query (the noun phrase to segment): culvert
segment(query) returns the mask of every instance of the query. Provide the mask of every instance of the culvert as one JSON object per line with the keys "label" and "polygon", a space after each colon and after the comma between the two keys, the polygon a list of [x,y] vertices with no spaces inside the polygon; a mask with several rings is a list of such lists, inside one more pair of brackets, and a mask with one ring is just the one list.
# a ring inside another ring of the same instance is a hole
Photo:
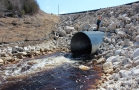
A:
{"label": "culvert", "polygon": [[79,32],[73,35],[73,37],[72,37],[70,45],[71,51],[73,54],[74,55],[82,55],[86,54],[91,55],[89,54],[94,54],[100,46],[103,41],[103,39],[104,33],[99,31],[85,31],[83,32]]}

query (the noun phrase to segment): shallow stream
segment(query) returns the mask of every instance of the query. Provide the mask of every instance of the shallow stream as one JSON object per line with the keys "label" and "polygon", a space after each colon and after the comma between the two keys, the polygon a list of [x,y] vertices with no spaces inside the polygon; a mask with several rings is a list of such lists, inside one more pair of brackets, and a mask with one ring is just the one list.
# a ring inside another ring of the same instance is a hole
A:
{"label": "shallow stream", "polygon": [[[5,66],[0,67],[0,90],[87,90],[95,88],[97,84],[97,82],[102,74],[101,69],[98,67],[89,62],[83,63],[81,62],[83,61],[75,60],[72,58],[70,53],[66,53],[58,52],[50,55],[42,56],[39,57],[34,59],[25,59],[15,64],[9,64]],[[90,70],[87,70],[85,71],[78,68],[81,64],[85,65],[90,67]]]}

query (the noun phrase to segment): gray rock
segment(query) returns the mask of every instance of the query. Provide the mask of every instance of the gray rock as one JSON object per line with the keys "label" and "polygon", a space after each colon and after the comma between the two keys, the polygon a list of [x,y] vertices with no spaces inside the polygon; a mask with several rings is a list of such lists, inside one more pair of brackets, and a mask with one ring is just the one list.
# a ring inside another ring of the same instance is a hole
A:
{"label": "gray rock", "polygon": [[135,42],[134,45],[136,48],[139,48],[139,42]]}
{"label": "gray rock", "polygon": [[125,56],[112,56],[110,57],[105,61],[109,62],[113,62],[111,63],[116,62],[123,62],[123,61],[125,58]]}
{"label": "gray rock", "polygon": [[122,50],[123,49],[118,49],[120,50],[115,50],[114,54],[116,55],[120,55]]}
{"label": "gray rock", "polygon": [[139,59],[135,61],[134,62],[134,67],[138,66],[139,64]]}
{"label": "gray rock", "polygon": [[124,39],[124,46],[129,46],[130,44],[130,39]]}
{"label": "gray rock", "polygon": [[88,31],[91,26],[88,24],[84,24],[82,29],[86,31],[87,29]]}
{"label": "gray rock", "polygon": [[97,26],[98,25],[94,24],[90,26],[92,27],[89,28],[89,32],[90,31],[96,30]]}
{"label": "gray rock", "polygon": [[130,71],[125,70],[121,70],[120,69],[119,74],[121,78],[125,78],[131,76],[132,74],[132,72]]}
{"label": "gray rock", "polygon": [[126,24],[125,27],[127,29],[131,29],[129,28],[133,25],[131,24]]}
{"label": "gray rock", "polygon": [[106,30],[106,28],[104,27],[100,27],[99,31],[100,29],[100,31],[105,32]]}
{"label": "gray rock", "polygon": [[112,77],[114,81],[118,81],[120,78],[119,74],[113,74]]}
{"label": "gray rock", "polygon": [[138,55],[139,57],[139,48],[138,48],[134,50],[133,55],[132,54],[133,59],[137,57]]}
{"label": "gray rock", "polygon": [[129,58],[125,58],[124,60],[123,58],[122,64],[124,65],[128,64],[132,64],[134,62]]}
{"label": "gray rock", "polygon": [[74,32],[74,27],[66,26],[65,29],[66,34],[70,34],[73,30]]}
{"label": "gray rock", "polygon": [[139,69],[134,69],[133,68],[132,73],[134,76],[138,76],[139,74]]}
{"label": "gray rock", "polygon": [[59,37],[63,37],[66,36],[66,32],[64,30],[60,30],[59,32],[58,30]]}
{"label": "gray rock", "polygon": [[125,37],[126,36],[125,32],[119,29],[116,29],[115,32],[121,37]]}
{"label": "gray rock", "polygon": [[116,25],[113,21],[108,27],[108,31],[114,31],[116,29]]}
{"label": "gray rock", "polygon": [[136,39],[137,42],[139,42],[139,35],[137,35],[135,39]]}

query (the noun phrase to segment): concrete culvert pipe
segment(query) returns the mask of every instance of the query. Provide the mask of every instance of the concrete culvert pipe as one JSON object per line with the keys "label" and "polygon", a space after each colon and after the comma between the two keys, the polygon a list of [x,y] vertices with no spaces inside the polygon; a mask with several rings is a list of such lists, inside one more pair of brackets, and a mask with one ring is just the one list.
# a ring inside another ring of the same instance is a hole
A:
{"label": "concrete culvert pipe", "polygon": [[89,54],[94,54],[100,46],[103,40],[104,33],[99,31],[85,31],[83,32],[79,32],[75,34],[74,35],[71,40],[70,46],[71,50],[71,51],[73,54],[74,55],[82,55],[86,54],[91,55]]}

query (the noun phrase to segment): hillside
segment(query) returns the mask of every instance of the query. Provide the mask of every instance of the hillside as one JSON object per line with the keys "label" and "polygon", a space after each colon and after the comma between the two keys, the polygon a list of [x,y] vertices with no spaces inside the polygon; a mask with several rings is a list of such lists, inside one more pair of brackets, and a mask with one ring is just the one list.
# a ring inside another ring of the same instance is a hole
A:
{"label": "hillside", "polygon": [[58,17],[55,15],[47,14],[40,10],[39,13],[32,16],[28,15],[24,15],[22,18],[18,18],[8,17],[0,18],[0,42],[14,42],[18,41],[20,42],[26,40],[24,39],[31,40],[38,40],[46,37],[51,31],[51,30],[55,29],[54,24],[58,22]]}
{"label": "hillside", "polygon": [[45,39],[51,31],[55,29],[55,24],[58,22],[59,18],[58,16],[50,14],[48,14],[39,9],[39,7],[36,1],[37,0],[4,0],[0,0],[0,44],[5,43],[23,42],[26,40],[27,41],[35,41],[43,39]]}

